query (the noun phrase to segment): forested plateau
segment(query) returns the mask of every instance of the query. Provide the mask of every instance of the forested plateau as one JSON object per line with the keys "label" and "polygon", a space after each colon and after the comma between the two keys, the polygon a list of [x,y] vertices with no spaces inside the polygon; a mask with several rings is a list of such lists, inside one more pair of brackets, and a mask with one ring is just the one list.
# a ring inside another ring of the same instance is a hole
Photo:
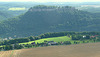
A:
{"label": "forested plateau", "polygon": [[74,7],[66,6],[52,6],[42,5],[38,5],[33,7],[32,7],[25,13],[19,16],[12,18],[9,19],[4,21],[0,22],[0,37],[4,38],[5,37],[12,37],[16,36],[16,38],[21,37],[25,37],[33,35],[34,36],[49,32],[55,32],[70,31],[82,32],[83,31],[100,31],[100,13],[92,13],[76,9]]}

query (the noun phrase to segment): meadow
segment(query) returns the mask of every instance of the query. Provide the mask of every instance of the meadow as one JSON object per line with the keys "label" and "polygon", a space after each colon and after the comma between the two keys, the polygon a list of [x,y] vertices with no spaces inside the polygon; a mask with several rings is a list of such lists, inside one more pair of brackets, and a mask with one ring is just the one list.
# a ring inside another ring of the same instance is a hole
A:
{"label": "meadow", "polygon": [[[74,41],[82,43],[84,42],[80,40],[72,40],[70,37],[66,36],[62,36],[60,37],[54,37],[42,39],[37,40],[28,42],[22,43],[18,43],[21,44],[31,44],[33,42],[38,43],[36,42],[41,43],[43,43],[45,40],[48,41],[60,42],[69,41],[73,44],[74,44]],[[90,40],[84,40],[85,42],[89,41],[91,43],[94,41]]]}
{"label": "meadow", "polygon": [[10,8],[7,10],[16,11],[25,10],[27,9],[23,7],[21,8],[17,8],[13,7],[15,8]]}

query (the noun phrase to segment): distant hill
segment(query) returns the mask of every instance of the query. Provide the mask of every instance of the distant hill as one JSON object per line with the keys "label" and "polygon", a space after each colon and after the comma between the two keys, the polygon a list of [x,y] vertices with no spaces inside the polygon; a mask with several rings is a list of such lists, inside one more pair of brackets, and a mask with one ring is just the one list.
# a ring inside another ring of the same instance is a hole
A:
{"label": "distant hill", "polygon": [[83,5],[76,7],[77,9],[90,12],[93,13],[100,13],[100,5],[98,4],[96,5]]}
{"label": "distant hill", "polygon": [[9,12],[1,11],[0,12],[0,21],[5,20],[8,18],[12,17],[14,15],[7,13]]}
{"label": "distant hill", "polygon": [[100,31],[100,16],[96,13],[91,13],[84,11],[79,10],[74,8],[75,7],[65,6],[51,6],[40,5],[32,7],[26,12],[26,13],[17,17],[4,21],[0,23],[0,36],[3,37],[13,37],[15,35],[18,37],[24,37],[32,35],[37,35],[48,32],[53,32],[68,31],[79,31],[77,32],[84,31]]}

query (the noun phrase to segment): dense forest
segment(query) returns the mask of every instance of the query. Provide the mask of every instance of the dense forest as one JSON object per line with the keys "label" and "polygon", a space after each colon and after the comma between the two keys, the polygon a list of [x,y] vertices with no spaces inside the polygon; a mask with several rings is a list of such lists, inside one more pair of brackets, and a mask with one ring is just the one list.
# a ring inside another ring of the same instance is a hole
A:
{"label": "dense forest", "polygon": [[74,8],[75,7],[65,6],[51,6],[40,5],[32,7],[24,14],[10,19],[9,19],[5,21],[0,22],[0,37],[14,37],[15,34],[17,38],[20,37],[25,37],[29,36],[34,35],[34,36],[39,35],[43,33],[52,32],[70,31],[75,31],[79,32],[84,31],[100,31],[100,13],[92,13],[84,11],[79,10]]}

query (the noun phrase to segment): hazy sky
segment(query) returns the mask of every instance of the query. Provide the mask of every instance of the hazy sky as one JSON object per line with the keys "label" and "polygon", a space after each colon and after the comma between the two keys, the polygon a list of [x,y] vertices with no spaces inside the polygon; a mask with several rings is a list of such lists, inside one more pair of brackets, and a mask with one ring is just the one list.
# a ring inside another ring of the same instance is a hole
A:
{"label": "hazy sky", "polygon": [[16,2],[14,1],[20,2],[24,2],[25,1],[25,2],[29,1],[38,2],[95,2],[100,1],[100,0],[4,0],[0,0],[0,2]]}

